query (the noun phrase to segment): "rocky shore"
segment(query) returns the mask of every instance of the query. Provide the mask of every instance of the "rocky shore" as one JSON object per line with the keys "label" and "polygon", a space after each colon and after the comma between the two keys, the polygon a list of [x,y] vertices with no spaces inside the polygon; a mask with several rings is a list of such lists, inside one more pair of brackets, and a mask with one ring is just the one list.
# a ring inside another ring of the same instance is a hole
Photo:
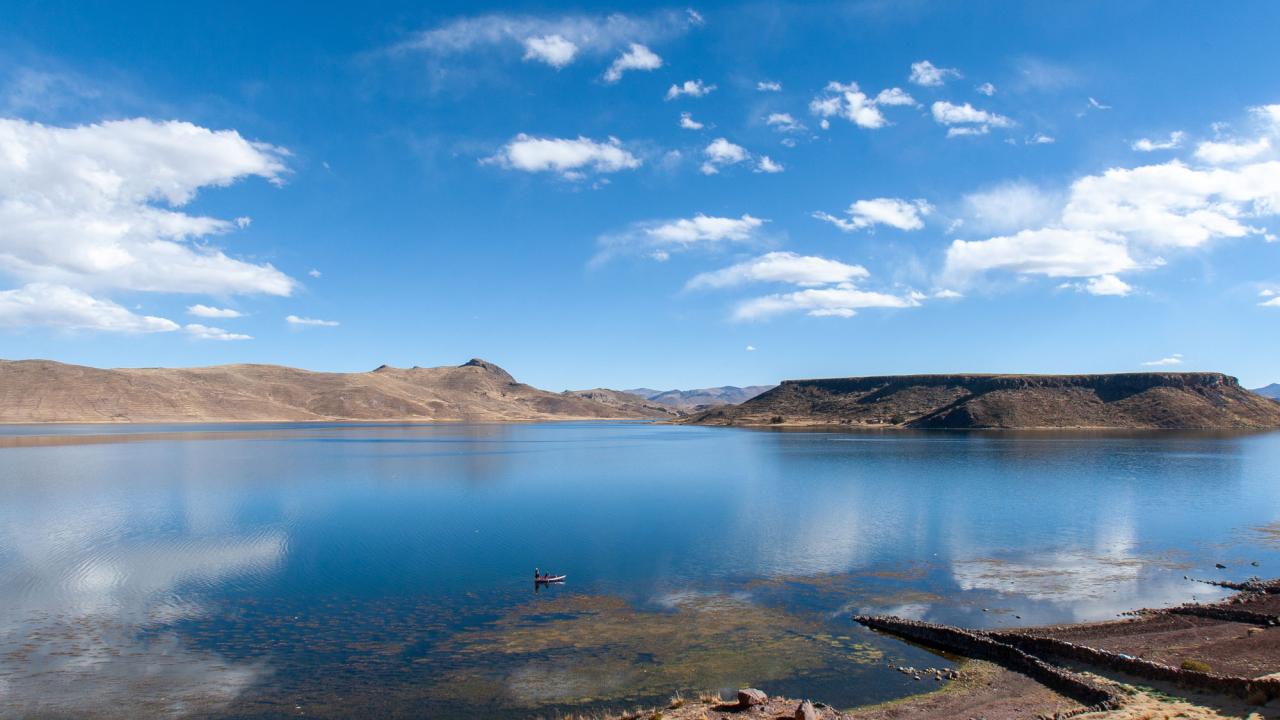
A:
{"label": "rocky shore", "polygon": [[947,681],[936,690],[883,704],[840,711],[815,701],[769,697],[758,689],[744,689],[734,701],[708,695],[691,702],[676,697],[669,707],[615,716],[620,720],[722,720],[733,718],[777,718],[873,720],[976,718],[1007,720],[1018,718],[1075,718],[1095,720],[1258,718],[1280,717],[1280,580],[1239,583],[1240,593],[1219,602],[1133,612],[1119,621],[993,631],[973,630],[886,616],[857,616],[854,620],[873,630],[963,658],[958,671],[895,668],[917,678]]}

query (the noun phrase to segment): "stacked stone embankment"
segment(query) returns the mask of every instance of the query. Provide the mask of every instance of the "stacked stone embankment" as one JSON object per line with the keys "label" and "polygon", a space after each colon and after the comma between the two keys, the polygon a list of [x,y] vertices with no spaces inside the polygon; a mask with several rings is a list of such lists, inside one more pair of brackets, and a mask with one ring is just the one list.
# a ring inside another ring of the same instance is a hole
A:
{"label": "stacked stone embankment", "polygon": [[973,658],[988,660],[1023,674],[1080,703],[1085,707],[1057,717],[1070,717],[1079,714],[1116,709],[1122,704],[1118,694],[1081,676],[1050,664],[1017,647],[986,635],[954,627],[893,617],[867,616],[855,616],[856,621],[870,628],[888,633],[922,644]]}

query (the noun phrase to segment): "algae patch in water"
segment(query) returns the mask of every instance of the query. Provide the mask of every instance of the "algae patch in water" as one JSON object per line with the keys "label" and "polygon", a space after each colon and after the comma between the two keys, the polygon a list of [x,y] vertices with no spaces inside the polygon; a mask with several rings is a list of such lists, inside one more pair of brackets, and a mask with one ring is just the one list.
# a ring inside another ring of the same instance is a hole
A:
{"label": "algae patch in water", "polygon": [[677,690],[727,688],[801,675],[828,667],[835,659],[845,663],[871,664],[883,659],[880,649],[826,632],[820,622],[730,596],[690,594],[668,598],[668,611],[642,611],[615,597],[579,596],[521,606],[490,625],[462,633],[439,649],[451,655],[455,667],[440,678],[430,695],[464,700],[487,696],[502,698],[505,704],[532,706],[566,703],[614,702],[636,698],[668,695]]}

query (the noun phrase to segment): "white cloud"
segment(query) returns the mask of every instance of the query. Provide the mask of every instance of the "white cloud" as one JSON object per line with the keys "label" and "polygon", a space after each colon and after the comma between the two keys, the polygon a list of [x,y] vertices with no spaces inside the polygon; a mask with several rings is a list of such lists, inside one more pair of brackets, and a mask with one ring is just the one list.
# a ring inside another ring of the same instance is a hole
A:
{"label": "white cloud", "polygon": [[924,199],[908,200],[893,198],[877,198],[855,201],[846,211],[849,219],[840,218],[823,212],[814,212],[813,217],[829,222],[847,233],[873,227],[878,224],[886,225],[904,231],[918,230],[924,227],[924,218],[933,212],[933,207]]}
{"label": "white cloud", "polygon": [[578,45],[558,34],[550,34],[539,36],[532,36],[524,39],[525,52],[523,59],[527,61],[532,60],[543,62],[557,69],[563,68],[571,63],[578,53]]}
{"label": "white cloud", "polygon": [[991,82],[986,82],[976,87],[976,91],[983,95],[990,97],[996,93],[996,88]]}
{"label": "white cloud", "polygon": [[928,87],[935,87],[943,85],[950,78],[962,78],[961,72],[953,68],[937,67],[927,60],[912,63],[909,79],[912,83]]}
{"label": "white cloud", "polygon": [[309,270],[307,274],[314,278],[319,278],[323,275],[320,270],[312,268],[314,269]]}
{"label": "white cloud", "polygon": [[1280,307],[1280,297],[1274,297],[1270,299],[1260,302],[1259,305],[1263,307]]}
{"label": "white cloud", "polygon": [[1209,141],[1203,142],[1198,145],[1194,154],[1196,158],[1204,162],[1216,165],[1233,164],[1250,161],[1267,153],[1271,150],[1271,144],[1269,139],[1264,136],[1252,142],[1242,141],[1225,141],[1221,142]]}
{"label": "white cloud", "polygon": [[1036,133],[1036,134],[1028,138],[1024,141],[1024,144],[1052,144],[1056,142],[1055,138],[1042,133]]}
{"label": "white cloud", "polygon": [[1059,214],[1062,206],[1062,200],[1026,182],[1018,181],[1006,183],[964,196],[962,204],[966,220],[964,224],[981,232],[1006,232],[1050,222]]}
{"label": "white cloud", "polygon": [[943,299],[955,299],[964,298],[963,294],[953,290],[944,288],[935,292],[933,295],[934,298]]}
{"label": "white cloud", "polygon": [[955,240],[948,249],[946,257],[947,273],[961,277],[996,269],[1025,274],[1037,274],[1053,277],[1086,277],[1113,274],[1138,268],[1139,264],[1131,257],[1122,239],[1118,235],[1056,228],[1023,230],[1013,235],[995,237],[979,241]]}
{"label": "white cloud", "polygon": [[1103,104],[1094,98],[1089,96],[1088,101],[1088,108],[1092,109],[1103,110],[1110,110],[1111,106]]}
{"label": "white cloud", "polygon": [[749,239],[763,224],[764,220],[745,214],[738,218],[719,217],[697,214],[694,218],[673,220],[665,222],[646,229],[646,234],[653,238],[674,244],[687,245],[695,243],[720,241],[724,240],[741,241]]}
{"label": "white cloud", "polygon": [[762,92],[779,92],[783,89],[781,83],[773,81],[758,81],[756,85],[756,90]]}
{"label": "white cloud", "polygon": [[694,120],[689,112],[682,112],[680,119],[680,127],[685,129],[694,130],[699,130],[703,128],[705,124]]}
{"label": "white cloud", "polygon": [[738,320],[754,320],[791,312],[802,312],[815,317],[853,317],[860,308],[905,308],[919,305],[918,300],[881,293],[861,290],[848,283],[842,283],[834,287],[806,289],[788,293],[775,294],[748,300],[739,304],[734,310],[734,318]]}
{"label": "white cloud", "polygon": [[416,52],[439,58],[481,51],[492,47],[515,46],[524,48],[524,59],[540,61],[559,68],[586,54],[601,56],[615,51],[629,43],[657,43],[676,37],[701,24],[697,15],[679,11],[663,11],[644,16],[615,13],[604,15],[563,15],[554,17],[495,13],[457,19],[418,33],[391,49],[393,53]]}
{"label": "white cloud", "polygon": [[1251,107],[1249,110],[1255,117],[1267,127],[1268,131],[1274,134],[1280,134],[1280,104],[1271,104],[1269,105]]}
{"label": "white cloud", "polygon": [[737,218],[710,216],[699,213],[691,218],[649,221],[634,224],[622,232],[604,235],[598,238],[599,251],[590,263],[595,267],[618,255],[630,254],[645,256],[661,261],[668,259],[671,253],[686,251],[695,247],[714,247],[726,243],[751,243],[757,241],[759,231],[767,221],[747,214]]}
{"label": "white cloud", "polygon": [[877,105],[894,106],[915,106],[917,104],[913,97],[905,91],[897,87],[881,90],[877,95],[874,101]]}
{"label": "white cloud", "polygon": [[788,113],[771,113],[766,119],[766,124],[779,132],[789,133],[794,132],[800,132],[806,129],[804,125],[795,120],[793,116]]}
{"label": "white cloud", "polygon": [[194,316],[209,318],[234,318],[243,317],[242,313],[233,309],[227,309],[214,307],[201,304],[197,304],[187,307],[187,313]]}
{"label": "white cloud", "polygon": [[252,336],[246,334],[234,333],[228,331],[220,328],[207,326],[199,324],[187,324],[183,329],[184,331],[198,339],[222,341],[230,341],[251,340]]}
{"label": "white cloud", "polygon": [[641,160],[623,148],[617,138],[609,138],[607,142],[598,142],[581,136],[576,139],[534,137],[521,133],[501,149],[498,154],[486,160],[507,168],[530,172],[554,172],[569,180],[583,179],[585,172],[609,173],[639,167]]}
{"label": "white cloud", "polygon": [[1104,277],[1164,265],[1161,253],[1170,249],[1200,247],[1219,239],[1271,234],[1251,221],[1280,214],[1280,161],[1262,161],[1230,167],[1193,168],[1177,160],[1159,164],[1109,170],[1074,181],[1060,210],[1045,218],[1045,203],[1037,199],[1024,230],[979,241],[954,240],[947,254],[946,273],[963,276],[995,269],[1057,277],[1097,278],[1077,288],[1097,294],[1126,294],[1132,289],[1117,278]]}
{"label": "white cloud", "polygon": [[1114,275],[1109,274],[1091,278],[1085,283],[1084,290],[1090,294],[1100,296],[1127,296],[1133,291],[1132,287]]}
{"label": "white cloud", "polygon": [[784,166],[774,161],[766,155],[762,155],[759,159],[755,171],[768,174],[779,173],[784,171]]}
{"label": "white cloud", "polygon": [[311,326],[334,327],[341,324],[337,321],[310,318],[297,316],[291,314],[286,317],[286,322],[295,326]]}
{"label": "white cloud", "polygon": [[1014,126],[1013,120],[998,114],[975,108],[967,102],[960,106],[946,101],[937,101],[932,104],[931,113],[934,120],[939,124],[958,127],[951,127],[948,132],[948,138],[967,135],[985,135],[991,127],[1005,128]]}
{"label": "white cloud", "polygon": [[762,256],[715,271],[698,274],[685,285],[687,289],[722,288],[737,286],[753,282],[779,282],[805,286],[813,286],[845,282],[866,277],[870,274],[865,268],[815,256],[803,256],[790,252],[770,252]]}
{"label": "white cloud", "polygon": [[745,349],[748,352],[753,352],[757,349],[752,345],[747,345]]}
{"label": "white cloud", "polygon": [[663,63],[662,59],[647,47],[638,43],[631,43],[626,51],[616,58],[604,74],[604,80],[608,83],[615,83],[619,81],[624,73],[631,70],[651,71],[660,68]]}
{"label": "white cloud", "polygon": [[861,91],[856,83],[843,83],[832,81],[824,89],[824,94],[816,97],[811,101],[809,106],[811,113],[823,119],[823,129],[829,126],[827,119],[831,117],[842,117],[860,127],[868,129],[878,129],[888,125],[888,120],[874,101]]}
{"label": "white cloud", "polygon": [[1151,361],[1143,362],[1142,366],[1166,366],[1179,365],[1183,363],[1183,355],[1180,353],[1175,353],[1170,356]]}
{"label": "white cloud", "polygon": [[179,329],[178,323],[159,317],[138,315],[111,301],[95,298],[84,291],[61,285],[42,283],[30,283],[18,289],[0,291],[0,326],[9,327],[45,326],[64,329],[135,333],[171,332]]}
{"label": "white cloud", "polygon": [[696,98],[706,96],[716,89],[716,85],[705,85],[702,80],[688,80],[680,85],[671,85],[666,94],[665,100],[673,100],[683,95]]}
{"label": "white cloud", "polygon": [[243,178],[257,176],[279,184],[286,173],[284,149],[247,140],[234,130],[214,131],[184,122],[158,122],[142,118],[71,127],[57,127],[11,119],[0,119],[0,269],[25,281],[49,283],[89,290],[99,289],[218,294],[259,293],[288,296],[297,283],[269,264],[240,261],[198,240],[235,230],[236,222],[177,211],[194,199],[201,188],[228,186]]}
{"label": "white cloud", "polygon": [[700,168],[702,172],[709,175],[718,173],[720,168],[750,160],[750,153],[744,148],[731,142],[724,138],[717,138],[704,148],[704,154],[707,159]]}
{"label": "white cloud", "polygon": [[1162,150],[1168,150],[1180,148],[1187,134],[1182,131],[1175,131],[1170,133],[1168,139],[1162,141],[1142,138],[1132,143],[1131,148],[1136,151],[1143,152],[1150,152]]}

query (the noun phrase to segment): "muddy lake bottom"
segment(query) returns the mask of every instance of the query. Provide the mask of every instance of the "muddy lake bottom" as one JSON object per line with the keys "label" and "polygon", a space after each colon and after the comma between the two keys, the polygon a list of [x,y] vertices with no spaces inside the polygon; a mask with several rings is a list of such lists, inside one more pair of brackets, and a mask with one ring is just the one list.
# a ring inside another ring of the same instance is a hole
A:
{"label": "muddy lake bottom", "polygon": [[[1226,595],[1185,577],[1232,580],[1280,574],[1280,434],[955,433],[762,431],[617,423],[535,425],[9,426],[0,434],[0,717],[524,717],[622,709],[746,685],[848,708],[930,690],[892,666],[952,668],[951,660],[855,626],[851,614],[888,614],[973,627],[1023,626],[1111,619],[1131,608],[1164,606]],[[563,585],[534,587],[533,568],[569,575]]]}

